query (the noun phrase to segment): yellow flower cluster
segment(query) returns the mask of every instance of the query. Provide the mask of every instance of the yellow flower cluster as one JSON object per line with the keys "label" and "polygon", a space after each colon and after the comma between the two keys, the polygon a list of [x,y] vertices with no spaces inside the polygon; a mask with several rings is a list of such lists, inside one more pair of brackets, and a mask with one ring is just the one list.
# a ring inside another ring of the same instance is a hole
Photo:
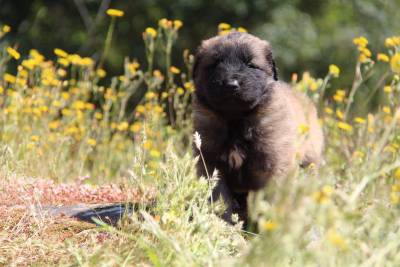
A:
{"label": "yellow flower cluster", "polygon": [[165,18],[164,18],[159,21],[159,25],[160,27],[165,29],[172,28],[176,30],[180,29],[183,25],[183,22],[180,20],[169,20]]}
{"label": "yellow flower cluster", "polygon": [[338,89],[333,96],[333,100],[336,102],[340,103],[344,102],[346,95],[346,91],[341,89]]}
{"label": "yellow flower cluster", "polygon": [[353,43],[357,46],[360,53],[359,56],[359,60],[361,63],[365,63],[369,61],[372,55],[371,51],[367,48],[368,42],[368,41],[365,37],[361,36],[353,39]]}
{"label": "yellow flower cluster", "polygon": [[233,28],[230,24],[223,22],[218,24],[218,34],[221,35],[225,35],[235,31],[240,32],[247,32],[247,29],[243,28],[244,27]]}
{"label": "yellow flower cluster", "polygon": [[[302,76],[302,79],[295,84],[296,89],[300,91],[306,92],[309,91],[309,90],[314,92],[318,90],[323,83],[323,80],[321,79],[316,79],[311,76],[309,72],[304,72]],[[297,75],[293,75],[295,76],[292,76],[292,80],[297,80]]]}
{"label": "yellow flower cluster", "polygon": [[337,231],[333,229],[329,229],[326,235],[327,239],[331,242],[330,243],[336,247],[341,250],[346,250],[348,246],[346,241],[345,240],[342,235],[340,235]]}
{"label": "yellow flower cluster", "polygon": [[321,203],[326,203],[330,198],[332,194],[334,191],[333,187],[329,186],[330,185],[326,185],[322,187],[321,190],[318,191],[313,193],[313,199],[318,203],[323,204]]}
{"label": "yellow flower cluster", "polygon": [[389,48],[394,48],[392,47],[400,46],[400,36],[391,36],[393,37],[389,37],[385,39],[385,46]]}

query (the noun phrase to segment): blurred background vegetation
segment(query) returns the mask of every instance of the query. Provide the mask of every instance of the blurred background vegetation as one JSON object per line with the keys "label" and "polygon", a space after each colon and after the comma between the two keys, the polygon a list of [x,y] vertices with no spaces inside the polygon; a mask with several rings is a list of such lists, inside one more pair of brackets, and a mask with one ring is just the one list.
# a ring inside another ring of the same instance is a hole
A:
{"label": "blurred background vegetation", "polygon": [[180,33],[180,41],[174,49],[174,62],[181,62],[183,48],[188,48],[193,53],[201,40],[217,34],[216,26],[221,22],[226,22],[235,27],[240,26],[245,27],[250,32],[270,41],[274,48],[281,77],[288,80],[293,72],[300,73],[307,70],[313,75],[321,77],[326,74],[328,65],[333,63],[339,66],[343,74],[338,86],[348,85],[352,79],[355,59],[358,55],[351,41],[355,37],[362,35],[370,39],[372,53],[383,50],[383,44],[385,37],[397,34],[400,28],[400,19],[395,19],[400,6],[400,0],[258,0],[222,0],[218,1],[184,0],[137,0],[133,1],[83,0],[57,1],[53,0],[0,0],[0,22],[11,26],[13,30],[7,37],[9,42],[19,44],[19,51],[26,54],[29,49],[36,48],[46,56],[53,58],[53,48],[58,47],[72,53],[76,53],[98,59],[103,49],[109,21],[105,13],[106,8],[117,8],[123,10],[126,15],[118,21],[110,52],[106,60],[105,68],[109,74],[121,74],[123,67],[123,57],[137,58],[141,64],[145,61],[144,45],[141,34],[147,26],[155,26],[160,18],[180,19],[185,23]]}

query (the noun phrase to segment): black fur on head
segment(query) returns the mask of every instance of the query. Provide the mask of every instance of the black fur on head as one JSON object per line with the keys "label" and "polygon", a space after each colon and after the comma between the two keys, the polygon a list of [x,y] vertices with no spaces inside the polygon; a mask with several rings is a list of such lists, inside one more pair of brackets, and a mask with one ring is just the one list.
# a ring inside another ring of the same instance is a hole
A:
{"label": "black fur on head", "polygon": [[278,80],[276,68],[271,49],[269,43],[247,33],[234,32],[227,35],[214,37],[203,42],[196,53],[193,77],[196,89],[196,94],[199,100],[211,108],[224,114],[239,115],[251,110],[255,108],[268,94],[268,90],[273,82]]}

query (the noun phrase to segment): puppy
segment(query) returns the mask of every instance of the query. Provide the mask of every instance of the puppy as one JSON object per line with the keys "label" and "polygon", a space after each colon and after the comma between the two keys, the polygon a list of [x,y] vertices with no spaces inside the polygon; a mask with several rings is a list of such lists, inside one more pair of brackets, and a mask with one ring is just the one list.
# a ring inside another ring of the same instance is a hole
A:
{"label": "puppy", "polygon": [[[214,37],[203,42],[197,51],[193,73],[195,87],[193,123],[194,121],[194,131],[200,134],[202,142],[201,150],[206,163],[198,162],[197,171],[199,176],[206,176],[206,168],[210,175],[215,168],[219,171],[220,179],[213,193],[213,200],[222,197],[227,207],[224,218],[231,223],[231,213],[238,213],[241,220],[247,220],[247,196],[249,191],[262,189],[271,178],[278,178],[288,174],[298,166],[319,165],[323,146],[323,134],[317,119],[316,109],[310,100],[284,83],[278,81],[277,71],[269,43],[247,33],[234,32],[227,35]],[[299,132],[300,127],[308,129],[306,134]],[[194,148],[194,154],[199,155],[198,149]]]}

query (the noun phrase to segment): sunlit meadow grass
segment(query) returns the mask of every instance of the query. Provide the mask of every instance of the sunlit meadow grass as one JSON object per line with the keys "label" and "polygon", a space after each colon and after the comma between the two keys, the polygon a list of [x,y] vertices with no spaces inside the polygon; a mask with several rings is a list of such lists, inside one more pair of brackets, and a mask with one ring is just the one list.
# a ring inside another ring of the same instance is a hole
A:
{"label": "sunlit meadow grass", "polygon": [[[207,201],[213,182],[196,178],[191,151],[190,99],[194,89],[191,79],[193,56],[187,51],[183,51],[183,68],[179,69],[171,61],[172,48],[178,37],[181,21],[160,20],[157,28],[146,28],[143,34],[147,62],[142,63],[126,58],[124,72],[118,77],[108,77],[104,65],[111,43],[114,26],[123,14],[117,10],[108,10],[111,22],[105,42],[104,53],[98,62],[57,48],[50,60],[33,48],[28,55],[21,55],[13,44],[0,43],[0,141],[1,179],[17,179],[21,177],[38,177],[67,182],[88,175],[87,183],[98,184],[108,181],[124,181],[144,191],[154,186],[157,194],[154,208],[138,212],[118,229],[105,226],[100,228],[81,227],[68,238],[57,239],[59,228],[50,228],[49,219],[28,215],[8,219],[0,224],[0,263],[10,265],[50,265],[54,264],[95,266],[99,265],[180,266],[228,265],[249,266],[396,266],[400,260],[400,222],[398,218],[400,199],[400,132],[399,128],[400,106],[400,36],[385,39],[386,50],[373,56],[364,37],[354,38],[355,75],[353,83],[346,88],[332,88],[332,79],[340,79],[340,68],[333,64],[327,68],[327,76],[321,79],[314,78],[308,73],[292,76],[292,87],[309,95],[318,106],[326,138],[325,160],[316,176],[312,170],[300,170],[290,177],[272,183],[262,192],[251,195],[250,202],[251,232],[227,225],[216,216],[221,210],[221,204],[211,207]],[[219,26],[219,35],[233,30],[246,31],[240,27],[235,29],[223,22]],[[374,111],[368,110],[369,102],[379,94],[381,100]],[[308,131],[308,125],[302,125],[299,130],[305,136]],[[0,38],[10,31],[9,27],[3,25]],[[372,86],[364,85],[372,79],[378,81]],[[76,229],[69,224],[61,229]],[[11,63],[19,66],[14,70]]]}

